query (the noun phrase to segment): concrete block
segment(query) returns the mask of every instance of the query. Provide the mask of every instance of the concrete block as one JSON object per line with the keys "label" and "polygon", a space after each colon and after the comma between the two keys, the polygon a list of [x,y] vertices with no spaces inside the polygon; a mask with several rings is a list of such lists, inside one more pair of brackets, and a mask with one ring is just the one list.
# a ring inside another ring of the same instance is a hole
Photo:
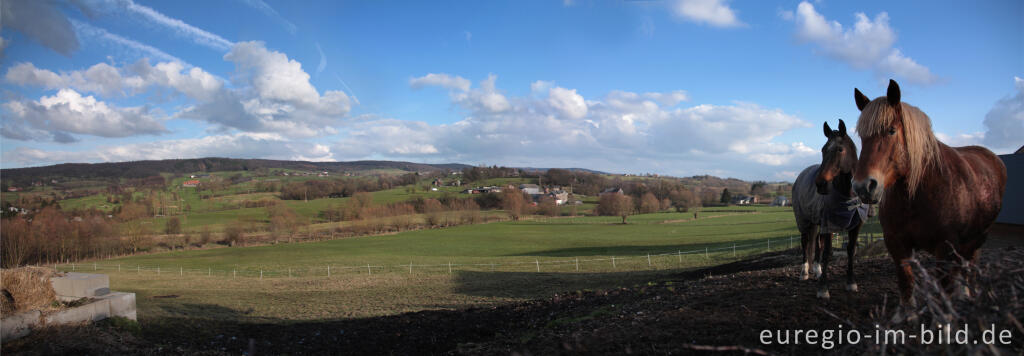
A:
{"label": "concrete block", "polygon": [[115,316],[124,317],[133,320],[137,320],[136,305],[136,297],[135,293],[117,292],[112,292],[111,294],[101,297],[101,298],[109,301],[110,315]]}
{"label": "concrete block", "polygon": [[109,293],[109,277],[104,274],[92,274],[71,272],[62,277],[55,277],[51,278],[51,283],[58,298],[63,301],[70,301],[85,297],[96,297],[105,295]]}
{"label": "concrete block", "polygon": [[88,304],[69,309],[59,311],[45,317],[46,324],[60,324],[77,323],[89,321],[96,321],[105,319],[110,316],[110,304],[109,300],[103,299],[98,299]]}
{"label": "concrete block", "polygon": [[41,313],[38,311],[34,310],[32,311],[24,312],[9,316],[0,320],[0,340],[5,341],[16,339],[27,335],[31,332],[31,328],[35,326],[39,322]]}

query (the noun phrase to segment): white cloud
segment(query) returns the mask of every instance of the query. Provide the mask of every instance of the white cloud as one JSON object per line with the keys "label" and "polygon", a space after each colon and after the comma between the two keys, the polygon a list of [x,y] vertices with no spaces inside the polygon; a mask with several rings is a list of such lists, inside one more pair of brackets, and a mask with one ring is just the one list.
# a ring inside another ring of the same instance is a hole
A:
{"label": "white cloud", "polygon": [[931,84],[937,82],[937,77],[928,69],[906,56],[898,49],[893,47],[896,41],[896,34],[889,24],[889,15],[882,11],[872,20],[862,13],[855,13],[856,22],[851,29],[845,29],[838,21],[829,21],[821,14],[817,12],[812,4],[804,1],[798,5],[795,15],[789,16],[790,12],[780,12],[780,16],[793,18],[797,26],[796,33],[801,40],[817,44],[825,55],[845,62],[855,69],[871,69],[880,77],[897,76],[907,81],[918,84]]}
{"label": "white cloud", "polygon": [[19,31],[28,37],[53,50],[66,56],[77,50],[79,46],[78,39],[68,20],[57,7],[58,3],[51,1],[23,0],[5,0],[0,3],[0,23],[3,27]]}
{"label": "white cloud", "polygon": [[587,113],[587,106],[582,96],[578,94],[575,89],[571,90],[559,87],[554,87],[549,90],[548,104],[555,108],[566,117],[574,119],[578,119],[584,117]]}
{"label": "white cloud", "polygon": [[438,86],[449,89],[456,89],[462,91],[468,91],[471,85],[470,81],[464,78],[457,76],[453,76],[443,73],[430,73],[422,77],[411,78],[409,83],[412,88],[417,89],[429,86]]}
{"label": "white cloud", "polygon": [[336,128],[351,109],[351,101],[345,93],[340,91],[326,91],[322,95],[309,82],[310,76],[302,69],[301,64],[279,52],[267,50],[261,42],[243,42],[236,45],[223,59],[236,63],[237,71],[233,79],[235,85],[230,87],[221,79],[197,67],[188,67],[179,61],[163,62],[152,65],[145,59],[119,69],[102,63],[85,70],[59,73],[37,68],[30,63],[20,63],[10,68],[5,77],[8,82],[20,85],[33,85],[51,89],[72,88],[79,91],[98,93],[104,95],[135,95],[151,90],[169,89],[172,94],[179,93],[190,99],[179,112],[175,113],[171,117],[207,122],[216,125],[221,129],[236,129],[247,132],[272,132],[291,137],[309,137],[336,133]]}
{"label": "white cloud", "polygon": [[84,134],[105,137],[122,137],[145,134],[158,134],[167,132],[160,119],[156,118],[148,107],[116,107],[95,99],[93,96],[83,96],[72,89],[63,89],[53,96],[43,96],[37,101],[26,100],[18,101],[10,101],[3,104],[5,115],[2,133],[4,137],[22,140],[40,140],[50,138],[59,142],[69,142],[77,140],[68,134]]}
{"label": "white cloud", "polygon": [[3,152],[3,166],[54,164],[68,162],[116,162],[136,160],[151,160],[210,157],[214,156],[244,158],[256,158],[315,161],[328,161],[334,158],[326,145],[288,140],[280,135],[263,133],[235,133],[237,134],[215,135],[189,139],[168,140],[115,146],[104,146],[82,151],[49,151],[23,147]]}
{"label": "white cloud", "polygon": [[1014,83],[1015,93],[998,101],[986,115],[983,123],[986,128],[983,142],[988,146],[1003,152],[1012,152],[1024,145],[1024,79],[1014,76]]}
{"label": "white cloud", "polygon": [[676,15],[698,23],[705,23],[712,26],[719,27],[736,27],[745,25],[737,18],[735,10],[729,7],[726,0],[675,0],[672,4],[672,10]]}
{"label": "white cloud", "polygon": [[489,76],[479,88],[453,89],[450,101],[465,111],[464,119],[451,124],[433,125],[424,122],[389,119],[368,119],[348,128],[332,150],[339,159],[409,159],[423,161],[450,161],[538,166],[581,166],[612,170],[658,169],[672,173],[702,173],[710,169],[720,169],[735,175],[750,176],[749,172],[737,170],[737,165],[747,161],[749,167],[772,167],[763,175],[768,175],[780,168],[791,170],[817,156],[817,151],[800,142],[776,142],[776,138],[790,129],[809,126],[805,122],[780,110],[764,108],[752,103],[736,103],[732,105],[699,105],[683,108],[676,107],[688,98],[684,91],[645,93],[614,91],[601,98],[588,100],[573,89],[565,89],[545,80],[531,83],[531,94],[520,97],[502,97],[505,104],[500,111],[471,98],[470,93],[500,92],[494,85],[495,76]]}

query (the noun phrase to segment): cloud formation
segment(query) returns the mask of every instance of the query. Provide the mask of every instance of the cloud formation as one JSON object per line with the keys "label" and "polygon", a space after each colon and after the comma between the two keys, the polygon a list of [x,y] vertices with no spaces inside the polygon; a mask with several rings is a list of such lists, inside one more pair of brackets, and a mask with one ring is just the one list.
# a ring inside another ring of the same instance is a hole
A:
{"label": "cloud formation", "polygon": [[[715,161],[749,162],[764,167],[787,167],[815,156],[818,151],[799,142],[783,143],[774,141],[782,132],[809,125],[793,115],[751,104],[679,106],[689,98],[684,91],[641,93],[614,91],[600,98],[588,100],[575,90],[561,87],[552,82],[538,81],[531,84],[531,94],[519,97],[507,97],[495,86],[496,76],[491,75],[476,87],[470,87],[462,77],[441,73],[412,79],[409,84],[415,88],[430,84],[450,89],[449,101],[464,111],[463,119],[451,124],[433,125],[424,122],[389,119],[366,120],[349,126],[332,150],[339,159],[379,158],[471,162],[501,162],[508,164],[605,167],[627,170],[659,168],[671,172],[702,172]],[[502,99],[488,99],[492,94]]]}
{"label": "cloud formation", "polygon": [[327,146],[311,143],[288,140],[280,135],[261,133],[235,133],[237,134],[214,135],[198,138],[159,141],[115,146],[104,146],[86,151],[48,151],[24,147],[4,152],[2,160],[6,165],[13,163],[23,165],[57,164],[67,162],[118,162],[136,160],[151,160],[208,157],[215,156],[243,158],[256,158],[315,161],[331,161],[333,157]]}
{"label": "cloud formation", "polygon": [[10,28],[18,31],[38,42],[44,46],[66,56],[70,55],[79,48],[79,42],[70,22],[59,10],[56,2],[50,1],[22,0],[5,0],[0,3],[0,23],[6,28]]}
{"label": "cloud formation", "polygon": [[6,114],[0,134],[8,138],[23,140],[43,140],[51,137],[53,141],[65,143],[78,140],[69,134],[81,134],[105,137],[122,137],[147,134],[159,134],[167,132],[162,123],[148,107],[117,107],[98,100],[92,96],[84,96],[72,89],[62,89],[53,96],[43,96],[37,101],[30,100],[8,101],[2,105]]}
{"label": "cloud formation", "polygon": [[101,10],[111,10],[115,9],[136,17],[144,23],[150,25],[159,26],[172,32],[176,35],[189,40],[197,44],[219,51],[226,51],[234,44],[220,36],[189,24],[179,19],[173,18],[161,13],[150,7],[138,4],[131,0],[97,0],[94,8]]}
{"label": "cloud formation", "polygon": [[676,0],[671,4],[672,10],[675,15],[694,22],[707,24],[716,27],[735,27],[744,26],[744,23],[739,20],[736,14],[736,11],[729,7],[726,0]]}
{"label": "cloud formation", "polygon": [[998,101],[986,115],[983,123],[986,128],[983,141],[987,146],[1012,152],[1024,145],[1024,79],[1014,76],[1014,83],[1015,93]]}
{"label": "cloud formation", "polygon": [[922,85],[935,83],[938,79],[929,69],[906,56],[897,48],[893,47],[897,38],[894,30],[890,27],[888,13],[881,12],[872,19],[862,13],[855,13],[856,23],[847,30],[837,21],[829,21],[821,14],[817,12],[812,4],[804,1],[799,4],[795,13],[781,12],[783,18],[791,18],[795,21],[797,37],[803,41],[816,44],[826,56],[842,61],[858,70],[872,70],[880,77],[896,76],[908,82]]}

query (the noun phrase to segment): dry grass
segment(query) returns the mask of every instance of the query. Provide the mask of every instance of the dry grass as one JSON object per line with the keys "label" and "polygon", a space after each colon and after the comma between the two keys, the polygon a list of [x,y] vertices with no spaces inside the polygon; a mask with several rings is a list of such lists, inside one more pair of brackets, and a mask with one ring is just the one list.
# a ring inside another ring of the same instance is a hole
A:
{"label": "dry grass", "polygon": [[58,274],[54,270],[40,267],[20,267],[20,268],[0,270],[0,287],[3,295],[0,299],[0,305],[2,305],[2,317],[28,310],[45,308],[51,305],[55,300],[55,293],[50,282],[50,278]]}

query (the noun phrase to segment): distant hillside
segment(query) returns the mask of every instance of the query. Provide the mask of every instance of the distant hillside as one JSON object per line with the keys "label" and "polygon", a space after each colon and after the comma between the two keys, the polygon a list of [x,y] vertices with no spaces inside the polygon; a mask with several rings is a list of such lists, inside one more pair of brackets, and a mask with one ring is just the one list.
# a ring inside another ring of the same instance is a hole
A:
{"label": "distant hillside", "polygon": [[23,184],[42,179],[76,178],[83,179],[140,178],[166,173],[179,173],[230,171],[244,171],[262,169],[288,169],[305,171],[354,172],[377,170],[397,170],[409,172],[424,172],[444,170],[461,170],[470,166],[456,163],[442,164],[431,164],[391,161],[314,162],[254,159],[214,158],[156,160],[102,163],[70,163],[38,167],[6,169],[0,170],[0,176],[6,182]]}

